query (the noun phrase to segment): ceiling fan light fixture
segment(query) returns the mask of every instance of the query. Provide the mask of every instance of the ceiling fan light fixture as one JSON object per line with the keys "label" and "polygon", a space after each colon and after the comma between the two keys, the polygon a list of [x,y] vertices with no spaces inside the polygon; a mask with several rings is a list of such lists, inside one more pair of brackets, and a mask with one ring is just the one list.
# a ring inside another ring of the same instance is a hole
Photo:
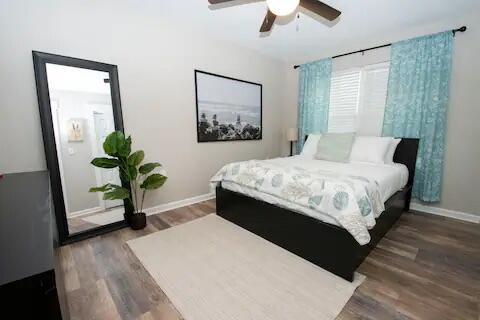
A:
{"label": "ceiling fan light fixture", "polygon": [[299,4],[300,0],[266,0],[267,4],[268,7],[271,12],[277,16],[285,16],[290,14],[295,11]]}

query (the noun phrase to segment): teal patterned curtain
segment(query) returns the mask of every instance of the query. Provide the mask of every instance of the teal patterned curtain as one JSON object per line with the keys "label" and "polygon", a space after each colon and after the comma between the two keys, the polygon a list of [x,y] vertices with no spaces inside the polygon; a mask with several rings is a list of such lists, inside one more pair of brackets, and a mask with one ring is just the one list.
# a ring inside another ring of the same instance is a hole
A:
{"label": "teal patterned curtain", "polygon": [[448,32],[436,34],[399,42],[392,45],[388,90],[383,127],[383,136],[390,136],[420,138],[419,154],[417,160],[413,191],[413,197],[428,202],[440,201],[443,171],[444,145],[447,106],[449,101],[449,88],[451,72],[452,50],[452,32]]}
{"label": "teal patterned curtain", "polygon": [[298,121],[299,134],[297,146],[297,151],[300,152],[303,147],[305,134],[314,133],[322,133],[327,131],[328,125],[328,114],[330,94],[331,71],[332,67],[332,59],[330,58],[301,65],[300,70],[299,84]]}

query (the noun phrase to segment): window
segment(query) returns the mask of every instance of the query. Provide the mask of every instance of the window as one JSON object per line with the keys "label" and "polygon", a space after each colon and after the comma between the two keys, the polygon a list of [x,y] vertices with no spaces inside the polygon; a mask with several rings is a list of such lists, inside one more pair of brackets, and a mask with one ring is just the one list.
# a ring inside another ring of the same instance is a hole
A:
{"label": "window", "polygon": [[328,127],[328,132],[352,132],[356,131],[356,121],[358,110],[360,88],[361,72],[360,70],[351,70],[335,73],[332,76],[331,82]]}
{"label": "window", "polygon": [[360,68],[335,72],[332,74],[330,98],[329,117],[328,132],[342,133],[343,132],[356,132],[362,135],[371,135],[378,136],[381,134],[387,90],[389,67],[388,63],[371,65]]}

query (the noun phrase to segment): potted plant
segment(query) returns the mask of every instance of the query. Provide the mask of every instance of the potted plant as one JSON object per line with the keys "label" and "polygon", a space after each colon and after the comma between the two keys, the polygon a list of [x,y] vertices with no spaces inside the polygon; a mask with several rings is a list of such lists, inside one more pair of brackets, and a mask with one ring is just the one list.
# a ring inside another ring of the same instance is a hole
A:
{"label": "potted plant", "polygon": [[[102,157],[94,158],[90,163],[96,167],[110,169],[119,167],[120,179],[122,182],[122,186],[109,183],[99,187],[94,187],[90,188],[89,192],[103,192],[103,200],[125,200],[125,210],[124,217],[130,227],[135,230],[143,229],[146,225],[146,216],[143,211],[143,207],[145,196],[148,191],[160,188],[164,184],[167,179],[165,175],[157,173],[152,173],[156,168],[161,167],[160,163],[155,162],[142,164],[145,154],[141,150],[131,153],[131,137],[126,138],[124,134],[118,130],[108,135],[103,144],[104,152],[111,157]],[[125,187],[130,185],[130,190]]]}

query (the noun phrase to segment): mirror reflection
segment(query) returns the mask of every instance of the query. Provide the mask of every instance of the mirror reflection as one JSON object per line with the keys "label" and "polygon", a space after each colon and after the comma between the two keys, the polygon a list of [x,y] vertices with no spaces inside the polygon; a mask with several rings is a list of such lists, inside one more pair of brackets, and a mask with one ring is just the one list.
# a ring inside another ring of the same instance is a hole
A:
{"label": "mirror reflection", "polygon": [[107,170],[94,167],[89,163],[93,158],[105,156],[102,145],[107,135],[115,130],[110,87],[109,73],[100,71],[47,63],[46,67],[56,147],[68,224],[70,234],[76,233],[100,226],[123,220],[123,200],[103,200],[101,193],[90,193],[89,188],[93,186],[99,186],[109,183],[121,185],[117,168]]}

